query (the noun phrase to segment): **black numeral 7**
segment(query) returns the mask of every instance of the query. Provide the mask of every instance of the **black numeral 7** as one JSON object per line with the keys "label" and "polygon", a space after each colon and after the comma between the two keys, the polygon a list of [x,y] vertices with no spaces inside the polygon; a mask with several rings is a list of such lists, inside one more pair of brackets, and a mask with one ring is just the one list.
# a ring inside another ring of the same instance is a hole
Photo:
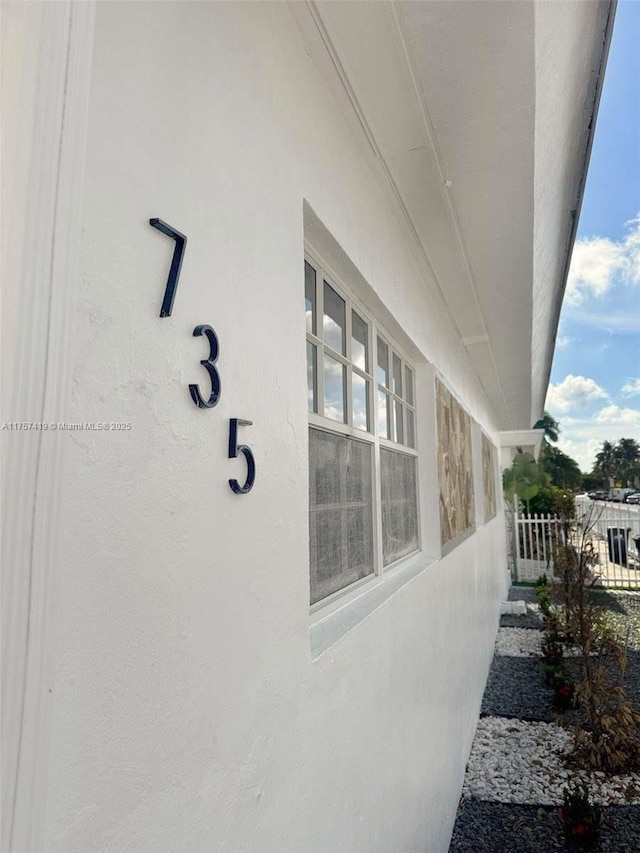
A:
{"label": "black numeral 7", "polygon": [[150,225],[175,240],[175,247],[159,317],[163,318],[171,316],[175,296],[179,280],[182,263],[186,246],[187,240],[186,236],[169,225],[159,218],[151,218],[149,221]]}

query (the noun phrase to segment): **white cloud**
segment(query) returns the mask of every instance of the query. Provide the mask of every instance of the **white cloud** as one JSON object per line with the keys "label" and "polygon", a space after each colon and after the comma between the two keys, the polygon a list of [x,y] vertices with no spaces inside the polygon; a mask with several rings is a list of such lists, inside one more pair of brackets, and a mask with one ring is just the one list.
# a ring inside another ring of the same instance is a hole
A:
{"label": "white cloud", "polygon": [[558,441],[558,446],[562,451],[575,460],[583,473],[588,473],[592,470],[595,463],[595,458],[601,447],[602,443],[605,439],[613,441],[615,439],[605,436],[601,439],[589,437],[589,430],[587,430],[587,434],[583,435],[581,431],[575,434],[574,438],[567,438],[563,437]]}
{"label": "white cloud", "polygon": [[575,460],[583,472],[591,471],[595,462],[595,457],[605,440],[613,443],[624,437],[637,439],[640,431],[640,410],[627,408],[622,409],[614,405],[607,405],[591,416],[583,418],[569,417],[563,418],[560,423],[562,431],[558,443],[559,448]]}
{"label": "white cloud", "polygon": [[598,385],[593,379],[569,374],[563,381],[555,385],[550,383],[547,394],[546,406],[549,410],[563,412],[584,407],[589,403],[598,399],[606,399],[608,396],[605,390]]}
{"label": "white cloud", "polygon": [[557,338],[556,343],[556,348],[562,348],[567,346],[574,342],[574,338],[564,335],[562,335]]}
{"label": "white cloud", "polygon": [[594,237],[577,240],[574,246],[566,289],[566,302],[571,305],[578,305],[583,302],[586,296],[602,297],[609,291],[615,279],[619,278],[624,281],[636,284],[640,284],[640,215],[626,223],[628,230],[627,236],[618,242],[606,237]]}
{"label": "white cloud", "polygon": [[621,390],[622,396],[628,397],[640,395],[640,377],[635,379],[630,379],[622,386]]}
{"label": "white cloud", "polygon": [[593,416],[596,422],[604,424],[612,424],[617,425],[632,426],[640,429],[640,410],[628,408],[621,408],[614,404],[610,404],[599,411]]}
{"label": "white cloud", "polygon": [[632,310],[612,312],[608,311],[586,311],[573,305],[571,313],[571,317],[572,321],[602,329],[610,333],[638,332],[639,324],[637,313]]}

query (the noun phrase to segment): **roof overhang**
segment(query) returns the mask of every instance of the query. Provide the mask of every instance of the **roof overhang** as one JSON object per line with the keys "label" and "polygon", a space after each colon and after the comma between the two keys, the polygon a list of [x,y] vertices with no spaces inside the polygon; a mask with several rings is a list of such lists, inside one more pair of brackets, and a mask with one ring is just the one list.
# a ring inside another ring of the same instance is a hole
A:
{"label": "roof overhang", "polygon": [[502,430],[527,429],[541,416],[550,373],[560,311],[583,190],[616,0],[505,3],[493,0],[349,3],[328,1],[289,5],[316,64],[325,76],[372,167],[404,223],[429,284],[440,297],[480,379]]}
{"label": "roof overhang", "polygon": [[500,464],[503,469],[510,467],[516,455],[520,453],[529,453],[538,461],[544,437],[544,429],[530,430],[526,430],[504,431],[500,433],[500,446],[501,450],[500,459]]}

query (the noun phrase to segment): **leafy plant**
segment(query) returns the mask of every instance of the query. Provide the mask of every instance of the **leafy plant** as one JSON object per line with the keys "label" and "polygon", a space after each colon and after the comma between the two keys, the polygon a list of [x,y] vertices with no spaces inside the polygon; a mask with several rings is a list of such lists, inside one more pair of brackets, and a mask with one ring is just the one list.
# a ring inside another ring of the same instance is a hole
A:
{"label": "leafy plant", "polygon": [[541,611],[545,617],[548,617],[551,607],[551,592],[546,574],[542,574],[538,579],[536,583],[535,590],[536,597],[540,607]]}
{"label": "leafy plant", "polygon": [[546,482],[546,476],[541,467],[530,453],[518,453],[514,458],[511,468],[505,470],[503,477],[503,484],[505,500],[511,505],[514,494],[527,505],[527,511],[529,511],[529,501],[537,494],[539,487]]}
{"label": "leafy plant", "polygon": [[601,820],[601,808],[596,804],[591,802],[589,790],[586,783],[571,783],[563,789],[563,806],[560,810],[560,817],[563,823],[565,838],[565,845],[567,849],[582,850],[596,850],[599,843]]}
{"label": "leafy plant", "polygon": [[551,613],[552,598],[549,587],[540,587],[536,592],[536,596],[543,616],[548,619]]}
{"label": "leafy plant", "polygon": [[582,725],[575,730],[574,738],[573,761],[581,767],[615,774],[640,768],[640,712],[634,706],[623,685],[627,661],[626,647],[616,635],[602,607],[596,606],[590,589],[595,581],[593,571],[597,554],[591,540],[593,517],[588,517],[580,525],[566,518],[555,535],[554,550],[555,571],[563,578],[559,588],[564,607],[566,630],[574,639],[581,653],[580,663],[581,673],[575,688],[575,701],[582,714]]}
{"label": "leafy plant", "polygon": [[551,592],[547,585],[540,584],[538,590],[541,607],[548,601],[549,607],[544,620],[544,636],[541,648],[544,669],[547,683],[553,690],[553,705],[558,710],[565,710],[574,707],[575,693],[575,687],[564,663],[564,648],[565,634],[562,628],[558,612],[550,608]]}

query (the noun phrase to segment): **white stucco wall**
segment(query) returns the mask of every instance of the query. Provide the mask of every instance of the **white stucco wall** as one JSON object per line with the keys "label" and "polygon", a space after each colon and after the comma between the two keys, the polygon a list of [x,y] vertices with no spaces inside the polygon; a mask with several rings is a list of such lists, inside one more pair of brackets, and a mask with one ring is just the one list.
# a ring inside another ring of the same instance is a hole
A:
{"label": "white stucco wall", "polygon": [[[79,296],[75,321],[75,356],[67,421],[131,422],[131,431],[69,433],[61,498],[52,691],[51,735],[44,850],[71,853],[99,850],[347,853],[446,852],[490,658],[506,565],[502,513],[443,559],[434,561],[319,657],[312,659],[309,622],[307,429],[304,324],[302,301],[303,199],[307,201],[420,352],[440,372],[479,425],[499,444],[492,413],[386,200],[308,54],[285,3],[102,3],[97,6],[86,168]],[[191,332],[200,323],[211,323],[219,336],[223,396],[215,410],[196,410],[186,390],[191,381],[209,387],[199,362],[207,348]],[[157,317],[174,244],[147,225],[157,215],[187,234],[189,240],[172,318]],[[247,496],[232,495],[227,478],[244,476],[244,463],[225,458],[231,416],[254,421],[240,433],[257,458],[257,484]],[[419,425],[420,452],[433,470],[435,423]],[[437,520],[423,504],[423,537],[437,541]]]}

